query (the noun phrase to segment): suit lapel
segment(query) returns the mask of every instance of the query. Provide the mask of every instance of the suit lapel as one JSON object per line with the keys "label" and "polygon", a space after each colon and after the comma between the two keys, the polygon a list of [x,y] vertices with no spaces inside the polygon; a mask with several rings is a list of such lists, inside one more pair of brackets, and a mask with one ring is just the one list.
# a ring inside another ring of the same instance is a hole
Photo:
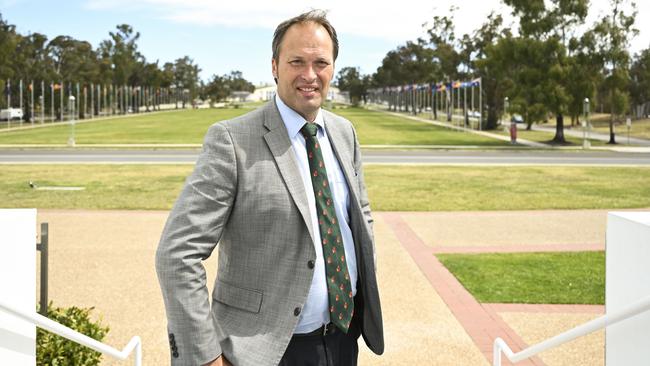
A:
{"label": "suit lapel", "polygon": [[347,147],[345,134],[344,136],[342,129],[335,127],[328,116],[324,115],[325,126],[332,148],[345,176],[349,189],[352,193],[352,197],[355,202],[358,196],[357,185],[351,182],[356,182],[356,179],[351,179],[357,175],[352,166],[353,159],[351,155],[352,153]]}
{"label": "suit lapel", "polygon": [[264,124],[269,131],[263,136],[274,158],[281,175],[291,196],[303,219],[311,237],[314,241],[314,236],[308,204],[303,182],[287,131],[274,101],[273,100],[267,104],[264,113]]}

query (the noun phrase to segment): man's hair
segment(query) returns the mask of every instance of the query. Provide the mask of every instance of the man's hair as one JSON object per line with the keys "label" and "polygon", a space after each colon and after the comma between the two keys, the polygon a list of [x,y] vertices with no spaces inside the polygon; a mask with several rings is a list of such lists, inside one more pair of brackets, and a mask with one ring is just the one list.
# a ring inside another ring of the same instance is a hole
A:
{"label": "man's hair", "polygon": [[314,9],[287,20],[278,25],[274,33],[272,44],[273,58],[277,63],[279,61],[278,57],[279,57],[281,43],[285,34],[290,27],[296,24],[302,24],[312,22],[323,26],[328,33],[333,43],[333,59],[336,60],[339,48],[337,35],[336,31],[326,17],[326,12],[322,10]]}

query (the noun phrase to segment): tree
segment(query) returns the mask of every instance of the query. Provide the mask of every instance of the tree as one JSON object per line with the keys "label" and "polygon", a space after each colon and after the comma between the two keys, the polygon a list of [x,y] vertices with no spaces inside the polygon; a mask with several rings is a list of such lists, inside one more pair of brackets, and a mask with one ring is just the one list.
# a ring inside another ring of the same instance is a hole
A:
{"label": "tree", "polygon": [[631,80],[630,85],[630,93],[633,105],[636,107],[635,113],[636,119],[650,114],[650,106],[648,102],[650,102],[650,48],[647,48],[639,53],[635,58],[630,71]]}
{"label": "tree", "polygon": [[[198,93],[198,85],[199,79],[198,75],[201,70],[188,55],[176,60],[173,67],[173,84],[177,90],[183,93],[187,92],[191,100],[195,99]],[[182,97],[182,107],[185,108],[186,98]]]}
{"label": "tree", "polygon": [[18,35],[15,30],[15,26],[10,24],[4,20],[0,13],[0,88],[5,91],[5,80],[14,77],[14,63],[16,46],[19,40]]}
{"label": "tree", "polygon": [[89,82],[97,80],[99,71],[97,60],[97,56],[90,43],[84,41],[80,41],[68,36],[58,36],[49,42],[46,48],[46,51],[53,65],[53,68],[57,78],[68,81]]}
{"label": "tree", "polygon": [[598,37],[597,47],[603,62],[602,66],[604,77],[603,87],[608,96],[610,105],[610,120],[609,124],[610,134],[609,144],[616,144],[614,129],[614,123],[620,121],[620,117],[626,113],[629,103],[628,84],[630,80],[628,70],[630,59],[628,49],[630,39],[639,32],[634,27],[636,15],[636,5],[632,2],[629,7],[629,13],[624,10],[627,0],[610,0],[612,11],[611,17],[606,17],[594,26],[594,32]]}
{"label": "tree", "polygon": [[473,33],[472,40],[474,52],[473,68],[477,75],[481,78],[482,88],[485,95],[484,103],[487,111],[487,116],[486,129],[496,129],[498,118],[502,111],[503,104],[502,101],[506,95],[506,91],[512,87],[512,81],[509,77],[509,71],[510,63],[496,46],[497,42],[504,38],[512,38],[509,28],[503,28],[503,16],[492,13],[488,15],[487,20],[480,28]]}
{"label": "tree", "polygon": [[245,91],[249,92],[253,92],[255,89],[254,85],[245,79],[244,78],[242,72],[238,71],[231,71],[230,74],[222,75],[223,76],[214,75],[204,88],[204,92],[212,101],[216,102],[226,100],[232,93]]}
{"label": "tree", "polygon": [[433,80],[452,80],[458,78],[459,74],[459,66],[461,62],[461,55],[457,52],[455,47],[456,41],[455,36],[454,17],[454,13],[457,7],[452,6],[449,10],[450,16],[434,16],[432,23],[425,23],[424,26],[429,37],[428,43],[432,50],[433,62],[437,67],[435,74],[431,75]]}
{"label": "tree", "polygon": [[389,51],[382,61],[382,65],[377,70],[372,78],[378,85],[387,86],[394,86],[414,83],[417,81],[434,81],[438,68],[434,61],[434,53],[432,49],[428,48],[423,40],[419,40],[415,42],[408,41],[404,46],[400,46],[395,50]]}
{"label": "tree", "polygon": [[[110,38],[101,42],[98,52],[103,61],[104,66],[101,70],[106,73],[110,72],[111,76],[112,82],[118,85],[124,85],[130,83],[138,64],[144,62],[144,57],[137,51],[137,42],[140,36],[140,32],[135,32],[131,26],[126,24],[116,26],[117,32],[109,32]],[[110,70],[105,67],[108,66]]]}
{"label": "tree", "polygon": [[[521,45],[526,48],[525,53],[535,58],[521,61],[528,61],[522,69],[517,85],[518,92],[526,94],[522,101],[539,104],[541,108],[534,108],[536,112],[546,112],[541,110],[542,106],[555,115],[556,121],[556,133],[552,141],[559,144],[567,143],[564,137],[564,114],[567,113],[570,97],[567,92],[567,77],[569,70],[570,58],[567,52],[568,46],[573,38],[576,26],[583,23],[588,11],[588,0],[553,0],[546,2],[542,0],[503,0],[514,9],[512,14],[519,17],[519,29],[521,37],[526,40]],[[528,129],[534,120],[528,119]],[[537,49],[543,49],[544,53],[540,54]],[[541,56],[544,62],[538,62]],[[541,75],[545,76],[540,78],[536,77]],[[529,89],[534,89],[532,94]]]}
{"label": "tree", "polygon": [[359,68],[353,67],[344,67],[339,72],[336,79],[336,86],[342,91],[346,91],[350,93],[350,98],[353,105],[358,106],[361,100],[366,101],[370,78],[366,76],[362,76],[359,71]]}
{"label": "tree", "polygon": [[566,84],[566,90],[569,97],[568,108],[572,126],[580,120],[580,116],[584,113],[584,102],[585,98],[589,98],[593,105],[594,98],[598,86],[602,81],[601,65],[602,63],[595,49],[595,44],[596,40],[594,32],[590,30],[586,32],[579,38],[575,38],[570,41],[569,49],[570,55],[567,61]]}

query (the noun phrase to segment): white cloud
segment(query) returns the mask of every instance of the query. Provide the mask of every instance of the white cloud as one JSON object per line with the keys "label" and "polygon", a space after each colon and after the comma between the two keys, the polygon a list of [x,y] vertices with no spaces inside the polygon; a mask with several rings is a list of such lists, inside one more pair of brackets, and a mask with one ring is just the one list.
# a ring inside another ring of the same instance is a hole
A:
{"label": "white cloud", "polygon": [[[492,11],[503,14],[506,19],[510,19],[510,9],[498,0],[462,1],[456,0],[402,0],[391,2],[336,0],[311,0],[302,2],[297,6],[295,1],[281,0],[274,1],[262,0],[249,0],[245,2],[231,1],[193,0],[87,0],[86,5],[89,9],[103,10],[108,9],[128,11],[144,11],[152,13],[161,18],[178,23],[205,26],[226,26],[240,28],[264,28],[273,29],[281,21],[304,11],[314,8],[329,10],[329,17],[339,33],[343,33],[388,40],[398,44],[424,35],[422,24],[433,19],[433,15],[446,15],[453,4],[459,8],[455,13],[457,36],[474,31],[485,21],[488,14]],[[650,11],[650,2],[638,2],[637,28],[641,30],[640,36],[633,42],[633,51],[648,46],[649,24],[643,21],[643,15]],[[608,0],[593,0],[590,9],[589,24],[599,16],[606,15],[609,8]]]}

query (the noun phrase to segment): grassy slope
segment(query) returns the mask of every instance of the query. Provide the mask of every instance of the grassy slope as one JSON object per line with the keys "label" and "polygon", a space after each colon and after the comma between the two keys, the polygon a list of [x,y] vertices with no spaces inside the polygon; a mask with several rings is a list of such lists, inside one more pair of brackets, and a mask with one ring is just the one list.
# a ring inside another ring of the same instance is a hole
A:
{"label": "grassy slope", "polygon": [[441,261],[459,280],[463,285],[479,302],[494,303],[604,304],[605,290],[605,252],[568,252],[566,253],[510,253],[488,254],[442,254],[437,256]]}

